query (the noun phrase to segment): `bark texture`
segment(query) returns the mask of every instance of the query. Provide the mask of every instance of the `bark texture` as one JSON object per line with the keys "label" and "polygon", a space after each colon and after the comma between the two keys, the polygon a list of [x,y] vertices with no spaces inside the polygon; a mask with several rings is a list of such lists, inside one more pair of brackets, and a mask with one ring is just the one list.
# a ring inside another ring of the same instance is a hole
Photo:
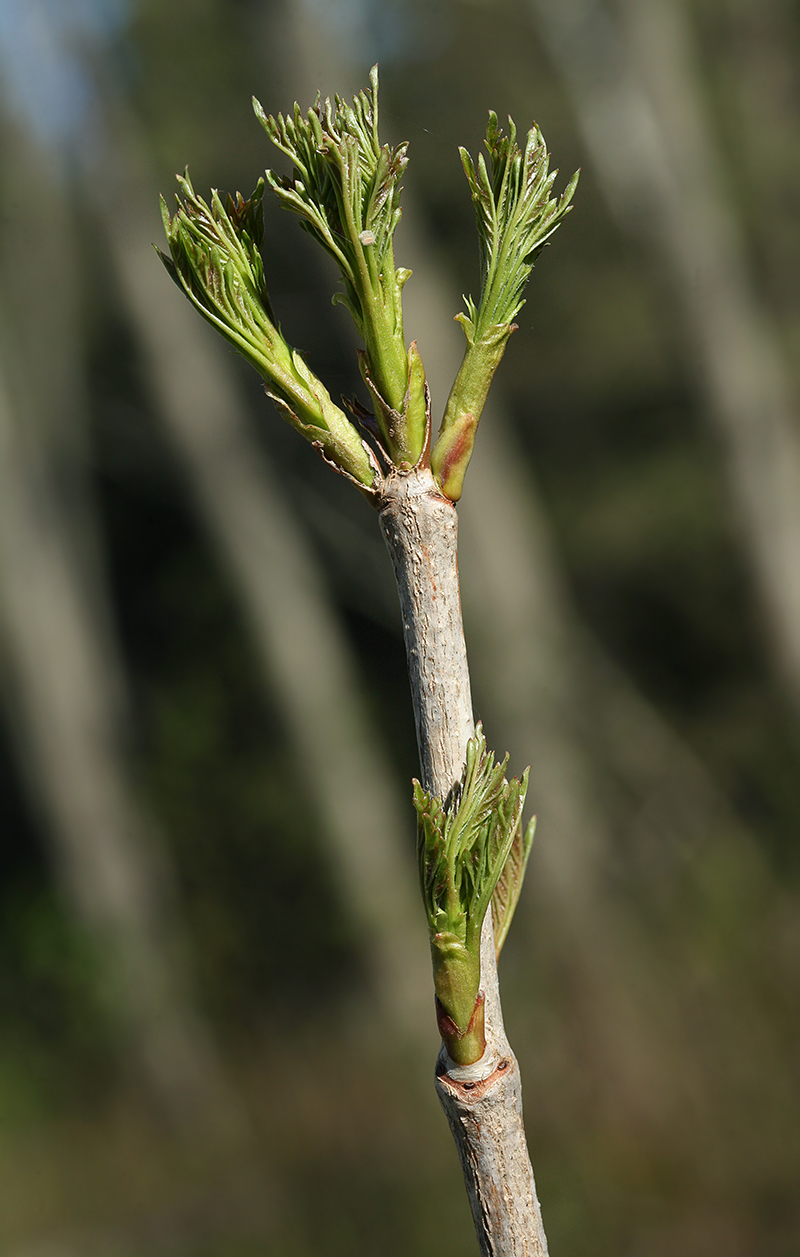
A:
{"label": "bark texture", "polygon": [[[454,505],[439,493],[428,469],[392,473],[385,483],[380,515],[382,530],[393,561],[400,599],[424,787],[445,799],[464,769],[467,742],[475,730],[461,610],[457,562],[457,517]],[[487,1257],[545,1257],[547,1247],[524,1130],[519,1067],[505,1034],[499,995],[490,908],[484,923],[481,944],[481,985],[484,992],[487,1048],[479,1063],[457,1067],[442,1048],[436,1067],[436,1090],[456,1141],[481,1251]]]}
{"label": "bark texture", "polygon": [[380,516],[382,531],[392,558],[399,594],[418,742],[423,786],[444,799],[460,775],[465,763],[467,742],[475,730],[461,609],[457,565],[457,517],[453,504],[439,493],[430,472],[422,469],[410,473],[394,472],[386,479]]}

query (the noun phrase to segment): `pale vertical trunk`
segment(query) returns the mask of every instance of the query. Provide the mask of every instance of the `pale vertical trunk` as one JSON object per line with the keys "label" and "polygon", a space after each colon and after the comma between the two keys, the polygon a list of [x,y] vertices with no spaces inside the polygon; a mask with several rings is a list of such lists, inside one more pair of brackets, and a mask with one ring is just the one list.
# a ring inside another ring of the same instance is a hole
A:
{"label": "pale vertical trunk", "polygon": [[660,241],[680,301],[707,404],[723,442],[727,471],[777,663],[796,705],[800,707],[800,424],[776,328],[754,289],[731,194],[726,189],[719,151],[702,97],[685,5],[671,0],[624,0],[617,21],[610,7],[579,0],[531,0],[541,32],[568,86],[600,184],[624,227]]}
{"label": "pale vertical trunk", "polygon": [[[531,799],[542,825],[533,856],[532,877],[543,878],[562,906],[562,920],[584,933],[587,913],[595,911],[599,895],[598,872],[612,843],[606,822],[594,796],[595,782],[591,747],[582,744],[575,713],[580,709],[579,655],[576,646],[582,632],[566,590],[566,582],[528,457],[516,442],[501,400],[502,380],[488,400],[459,508],[461,533],[467,542],[463,559],[465,608],[472,631],[473,674],[477,688],[486,692],[485,724],[493,713],[496,731],[489,731],[490,744],[497,743],[498,725],[503,748],[520,757],[521,765],[532,764]],[[420,217],[408,197],[402,231],[402,257],[414,273],[403,294],[409,327],[418,338],[434,397],[443,397],[459,366],[464,339],[452,316],[460,298],[420,226]]]}
{"label": "pale vertical trunk", "polygon": [[[125,154],[125,165],[106,164],[106,185],[116,179],[116,196],[95,201],[131,324],[139,340],[151,392],[188,478],[204,525],[234,584],[260,659],[267,691],[277,702],[325,826],[331,870],[344,905],[369,945],[364,954],[370,974],[370,1002],[399,1039],[429,1038],[427,1031],[427,968],[413,868],[413,847],[402,815],[411,816],[410,797],[403,801],[361,699],[363,682],[314,556],[280,481],[251,428],[253,422],[231,364],[230,354],[171,286],[150,245],[158,224],[155,189],[150,203],[143,203],[142,189],[149,184],[144,146],[131,118],[117,115],[116,152]],[[281,422],[265,398],[263,422]]]}
{"label": "pale vertical trunk", "polygon": [[[532,763],[531,801],[541,820],[529,875],[540,884],[539,898],[556,906],[551,919],[557,942],[586,975],[603,1080],[624,1102],[626,1111],[651,1116],[668,1108],[675,1089],[651,1013],[652,943],[638,918],[610,901],[605,873],[616,843],[603,802],[621,790],[637,818],[650,814],[656,796],[659,824],[690,842],[704,841],[723,824],[726,839],[752,847],[703,769],[618,670],[612,669],[577,619],[528,458],[514,440],[507,417],[492,390],[459,511],[465,539],[466,608],[473,631],[474,676],[485,681],[486,707],[494,716],[490,741],[500,750],[512,748],[522,764]],[[403,294],[408,335],[418,339],[435,401],[446,396],[463,352],[463,337],[453,321],[462,292],[443,271],[440,254],[428,242],[410,189],[405,190],[403,221],[398,233],[397,257],[414,272]],[[288,90],[301,100],[319,88],[346,96],[359,86],[347,64],[330,62],[333,32],[311,25],[301,5],[292,6],[292,33],[301,50]],[[495,1166],[496,1183],[503,1183],[503,1171]],[[603,743],[603,763],[598,762],[597,743]],[[345,30],[337,49],[347,46]]]}
{"label": "pale vertical trunk", "polygon": [[[464,600],[477,709],[497,750],[510,748],[519,765],[532,764],[529,802],[540,818],[528,878],[518,912],[521,926],[533,896],[549,912],[552,945],[583,973],[594,1038],[596,1067],[627,1112],[639,1117],[666,1113],[687,1079],[677,1074],[652,1006],[654,968],[660,973],[658,1009],[679,1000],[672,973],[663,971],[662,941],[615,890],[608,875],[628,841],[641,850],[659,850],[656,863],[638,862],[639,877],[673,878],[686,873],[682,853],[692,850],[698,870],[712,850],[724,847],[727,858],[764,876],[763,864],[752,838],[696,756],[606,655],[576,613],[530,458],[516,437],[503,404],[501,380],[489,398],[459,509]],[[443,396],[458,367],[464,339],[451,317],[460,300],[408,199],[402,228],[402,259],[414,272],[403,294],[409,330],[419,340],[434,398]],[[512,931],[508,949],[519,946]]]}
{"label": "pale vertical trunk", "polygon": [[121,1056],[134,1064],[163,1106],[183,1120],[211,1111],[226,1094],[205,1025],[196,1012],[180,939],[169,866],[129,779],[124,749],[126,717],[125,686],[100,565],[91,491],[82,457],[85,438],[77,305],[77,268],[72,266],[73,232],[65,190],[46,175],[44,159],[29,139],[7,132],[5,156],[26,196],[5,218],[2,257],[3,296],[0,374],[0,644],[4,658],[4,693],[23,776],[51,847],[53,863],[70,906],[94,945],[101,997],[117,1032]]}
{"label": "pale vertical trunk", "polygon": [[[457,560],[457,517],[454,505],[440,495],[428,470],[392,473],[383,487],[380,512],[381,525],[397,578],[424,788],[445,799],[463,772],[467,743],[474,730],[469,677],[462,622]],[[442,1048],[436,1070],[437,1091],[458,1148],[481,1252],[487,1257],[544,1257],[547,1247],[524,1130],[519,1067],[505,1033],[499,994],[490,909],[485,919],[481,942],[481,986],[485,997],[486,1051],[477,1065],[457,1068]]]}

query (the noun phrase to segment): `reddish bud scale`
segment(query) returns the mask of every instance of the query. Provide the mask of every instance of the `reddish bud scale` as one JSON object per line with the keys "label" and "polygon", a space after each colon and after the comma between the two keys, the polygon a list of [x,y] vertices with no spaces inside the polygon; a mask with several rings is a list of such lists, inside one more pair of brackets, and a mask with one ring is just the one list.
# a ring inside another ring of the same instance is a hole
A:
{"label": "reddish bud scale", "polygon": [[485,1023],[485,997],[482,991],[478,994],[472,1015],[466,1028],[461,1030],[446,1011],[437,997],[435,1001],[438,1028],[445,1047],[452,1061],[459,1065],[473,1064],[480,1060],[486,1050]]}
{"label": "reddish bud scale", "polygon": [[462,492],[465,475],[472,453],[479,419],[472,413],[468,412],[462,416],[444,441],[444,449],[435,451],[440,455],[436,460],[435,473],[443,493],[452,501],[458,501]]}

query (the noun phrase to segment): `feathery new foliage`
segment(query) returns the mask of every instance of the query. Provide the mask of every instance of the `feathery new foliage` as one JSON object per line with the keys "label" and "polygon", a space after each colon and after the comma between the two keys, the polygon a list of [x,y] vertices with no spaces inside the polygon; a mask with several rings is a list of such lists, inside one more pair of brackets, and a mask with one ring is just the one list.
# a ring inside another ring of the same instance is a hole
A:
{"label": "feathery new foliage", "polygon": [[[268,116],[254,97],[254,111],[272,142],[294,162],[294,174],[283,178],[268,170],[265,177],[283,205],[300,216],[302,224],[337,262],[345,290],[333,298],[347,307],[366,346],[365,380],[376,398],[376,415],[391,456],[416,463],[424,444],[427,410],[423,383],[417,381],[404,341],[401,291],[411,272],[394,266],[393,236],[400,219],[400,180],[407,164],[407,145],[381,146],[378,134],[378,82],[376,66],[370,75],[370,91],[357,94],[351,106],[340,98],[317,100],[305,117],[296,103],[293,116]],[[387,425],[383,412],[387,407],[403,417],[403,424]]]}
{"label": "feathery new foliage", "polygon": [[[495,938],[498,954],[514,911],[533,834],[533,821],[522,838],[520,823],[528,784],[528,769],[520,779],[505,780],[508,756],[497,765],[479,723],[468,745],[464,775],[445,804],[414,781],[414,800],[419,820],[418,854],[421,886],[429,922],[437,995],[456,1025],[465,1028],[473,1011],[480,987],[480,937],[485,913],[504,874],[499,942],[496,928]],[[516,842],[520,855],[508,863]]]}
{"label": "feathery new foliage", "polygon": [[[337,297],[347,305],[360,329],[363,325],[370,296],[368,289],[376,282],[387,289],[396,282],[392,244],[394,232],[400,220],[399,181],[407,165],[407,143],[392,149],[381,145],[378,134],[377,67],[371,72],[371,91],[358,93],[351,106],[336,95],[334,104],[319,97],[305,117],[296,103],[293,116],[267,116],[257,99],[253,101],[256,114],[272,142],[294,162],[294,177],[281,177],[267,170],[267,180],[285,206],[300,215],[303,225],[337,261],[345,284],[345,294]],[[410,272],[400,271],[401,284]]]}
{"label": "feathery new foliage", "polygon": [[525,829],[518,825],[510,850],[492,895],[492,916],[496,958],[499,957],[518,903],[524,877],[534,838],[536,820],[534,816]]}
{"label": "feathery new foliage", "polygon": [[484,155],[479,153],[477,166],[465,148],[459,150],[475,208],[481,253],[481,296],[477,308],[471,298],[466,298],[467,314],[458,315],[469,341],[479,340],[492,330],[510,326],[524,303],[522,295],[536,257],[571,208],[570,203],[579,178],[577,171],[559,199],[550,196],[558,171],[549,172],[549,155],[541,132],[535,123],[527,134],[524,152],[517,146],[515,123],[509,118],[509,134],[505,136],[494,111],[490,111],[486,140],[491,170],[487,169]]}
{"label": "feathery new foliage", "polygon": [[[293,114],[268,116],[254,97],[254,111],[271,140],[295,165],[289,178],[266,171],[268,185],[337,262],[345,289],[334,298],[347,306],[365,343],[358,362],[375,409],[372,416],[355,400],[350,411],[365,424],[390,464],[403,470],[427,460],[441,493],[458,501],[489,386],[515,324],[534,258],[568,211],[578,178],[577,172],[559,199],[550,196],[555,177],[541,133],[535,125],[528,133],[524,153],[516,143],[516,127],[510,118],[507,137],[491,111],[487,128],[488,161],[459,150],[476,210],[481,252],[482,285],[479,303],[465,297],[467,311],[458,315],[468,341],[464,358],[450,393],[436,442],[430,448],[430,402],[424,367],[415,342],[405,347],[401,292],[410,272],[394,265],[393,238],[400,219],[400,182],[407,164],[407,144],[381,145],[378,133],[378,75],[373,66],[369,88],[348,104],[339,97],[317,101],[305,116],[296,103]],[[278,330],[270,305],[259,246],[262,230],[263,179],[250,199],[228,197],[225,205],[214,190],[210,206],[197,197],[186,174],[179,181],[183,198],[173,219],[161,201],[171,257],[161,256],[171,275],[195,306],[269,381],[271,395],[288,420],[338,468],[369,492],[375,489],[381,472],[372,450]]]}
{"label": "feathery new foliage", "polygon": [[549,156],[540,130],[534,125],[528,133],[524,153],[516,143],[516,126],[509,117],[509,135],[504,135],[495,113],[490,111],[486,137],[490,166],[480,154],[476,165],[466,149],[459,149],[475,207],[481,254],[481,295],[477,306],[470,296],[464,298],[468,312],[456,315],[468,340],[464,357],[447,402],[438,437],[431,454],[431,468],[444,493],[454,501],[460,497],[479,422],[491,382],[516,324],[512,322],[524,303],[522,295],[535,258],[568,211],[578,180],[577,171],[559,200],[550,196],[557,171],[549,172]]}
{"label": "feathery new foliage", "polygon": [[418,852],[422,890],[432,933],[452,933],[466,944],[479,936],[483,918],[513,842],[527,789],[528,771],[519,779],[505,780],[508,756],[498,765],[487,745],[480,723],[467,748],[467,759],[463,777],[446,803],[427,792],[415,780],[414,795],[421,826]]}
{"label": "feathery new foliage", "polygon": [[269,361],[264,351],[279,338],[270,304],[259,247],[263,232],[263,206],[264,179],[260,179],[252,196],[246,200],[237,192],[235,200],[228,195],[226,207],[214,189],[210,206],[195,193],[187,172],[177,177],[183,200],[177,197],[178,209],[171,219],[165,199],[160,197],[162,216],[171,256],[159,254],[167,270],[195,307],[224,337],[253,362],[263,375],[270,379]]}
{"label": "feathery new foliage", "polygon": [[237,192],[235,199],[228,195],[225,206],[216,190],[212,191],[211,206],[195,193],[187,173],[177,178],[182,195],[172,219],[162,196],[161,209],[171,256],[158,252],[169,274],[201,314],[257,369],[269,385],[268,393],[289,422],[319,449],[325,459],[367,491],[373,486],[377,469],[372,455],[345,414],[332,401],[324,386],[285,340],[275,322],[267,290],[259,246],[263,232],[262,198],[265,180],[260,179],[253,195],[247,201]]}

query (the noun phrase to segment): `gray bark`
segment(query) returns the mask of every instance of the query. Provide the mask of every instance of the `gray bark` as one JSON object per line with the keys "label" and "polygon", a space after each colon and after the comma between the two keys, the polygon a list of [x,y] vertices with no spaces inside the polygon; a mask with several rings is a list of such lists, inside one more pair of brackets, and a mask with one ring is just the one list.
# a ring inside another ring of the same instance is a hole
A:
{"label": "gray bark", "polygon": [[[380,510],[381,526],[394,566],[399,593],[424,787],[445,799],[463,772],[467,743],[474,731],[469,676],[462,622],[457,561],[457,517],[454,505],[440,495],[428,470],[391,474],[384,485]],[[519,1067],[505,1033],[500,1002],[490,908],[481,937],[481,986],[485,997],[486,1051],[477,1065],[456,1067],[442,1048],[436,1067],[436,1089],[457,1145],[479,1244],[485,1257],[544,1257],[547,1247],[524,1130]]]}
{"label": "gray bark", "polygon": [[400,600],[423,783],[425,789],[445,798],[464,768],[467,742],[474,732],[470,682],[462,620],[457,565],[457,517],[454,505],[440,494],[429,471],[421,469],[413,474],[391,472],[383,489],[380,513],[381,527],[394,567]]}

